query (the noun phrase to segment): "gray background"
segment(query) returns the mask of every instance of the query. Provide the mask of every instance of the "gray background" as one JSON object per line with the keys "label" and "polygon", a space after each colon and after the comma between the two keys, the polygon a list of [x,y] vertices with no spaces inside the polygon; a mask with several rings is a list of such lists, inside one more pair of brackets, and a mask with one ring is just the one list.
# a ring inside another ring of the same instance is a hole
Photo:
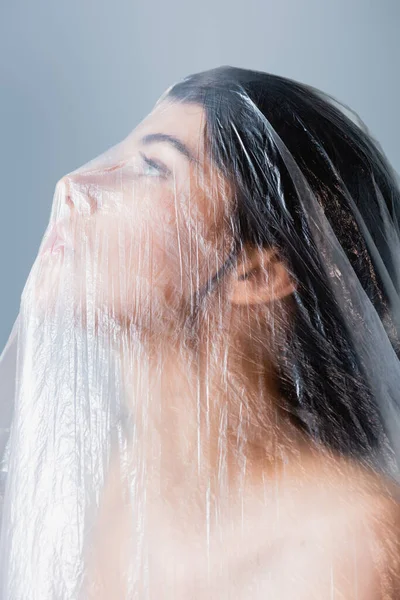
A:
{"label": "gray background", "polygon": [[47,223],[55,184],[61,176],[101,153],[124,137],[150,109],[160,94],[173,82],[190,73],[224,64],[264,70],[310,83],[334,95],[357,111],[380,142],[396,169],[400,171],[399,118],[400,0],[206,0],[0,0],[0,138],[1,142],[0,171],[0,347],[4,344],[18,310],[20,295]]}

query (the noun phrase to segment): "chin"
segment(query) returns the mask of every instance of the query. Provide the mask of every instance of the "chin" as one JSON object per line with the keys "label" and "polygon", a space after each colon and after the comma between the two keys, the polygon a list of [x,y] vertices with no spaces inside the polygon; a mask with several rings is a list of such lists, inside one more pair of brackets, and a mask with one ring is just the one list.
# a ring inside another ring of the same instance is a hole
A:
{"label": "chin", "polygon": [[159,343],[165,341],[170,343],[182,333],[179,323],[184,322],[183,314],[184,303],[181,291],[158,278],[158,284],[154,284],[154,277],[138,276],[125,280],[119,275],[126,269],[101,269],[90,261],[81,261],[78,257],[61,252],[46,252],[38,256],[33,266],[23,293],[22,304],[25,317],[38,328],[52,324],[54,328],[67,329],[76,328],[80,335],[100,337],[105,341],[120,343],[135,343],[139,340]]}
{"label": "chin", "polygon": [[36,318],[56,316],[60,302],[60,298],[65,298],[64,289],[64,261],[61,253],[49,254],[51,253],[45,253],[38,256],[32,268],[22,294],[21,304],[26,316],[31,316]]}
{"label": "chin", "polygon": [[81,272],[75,268],[73,261],[69,260],[63,252],[45,252],[39,254],[31,270],[21,298],[21,307],[27,326],[37,328],[44,328],[48,325],[54,328],[69,329],[79,321],[83,298],[86,293],[86,284]]}

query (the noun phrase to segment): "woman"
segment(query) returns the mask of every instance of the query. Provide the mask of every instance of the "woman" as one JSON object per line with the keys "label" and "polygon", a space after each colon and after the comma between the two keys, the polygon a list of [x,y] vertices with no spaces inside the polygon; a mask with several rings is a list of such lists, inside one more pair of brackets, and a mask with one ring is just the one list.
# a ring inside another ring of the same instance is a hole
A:
{"label": "woman", "polygon": [[[399,190],[394,174],[372,137],[329,98],[307,86],[270,74],[225,67],[191,76],[171,87],[133,133],[108,153],[62,179],[57,186],[51,224],[24,292],[19,329],[19,388],[10,444],[10,459],[2,537],[4,585],[8,598],[164,598],[395,599],[399,593],[398,503],[399,327]],[[24,537],[42,550],[28,552],[30,560],[19,557],[15,544]],[[28,515],[15,524],[15,513]]]}

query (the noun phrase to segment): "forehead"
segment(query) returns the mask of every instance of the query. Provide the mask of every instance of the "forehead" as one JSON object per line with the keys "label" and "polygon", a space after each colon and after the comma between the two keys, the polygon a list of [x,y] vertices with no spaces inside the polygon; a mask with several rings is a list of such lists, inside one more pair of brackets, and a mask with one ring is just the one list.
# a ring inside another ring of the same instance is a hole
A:
{"label": "forehead", "polygon": [[136,128],[132,135],[136,142],[148,134],[158,133],[165,134],[176,138],[185,144],[185,145],[197,159],[204,153],[204,136],[205,114],[203,107],[198,104],[188,103],[166,99],[156,105],[154,108]]}

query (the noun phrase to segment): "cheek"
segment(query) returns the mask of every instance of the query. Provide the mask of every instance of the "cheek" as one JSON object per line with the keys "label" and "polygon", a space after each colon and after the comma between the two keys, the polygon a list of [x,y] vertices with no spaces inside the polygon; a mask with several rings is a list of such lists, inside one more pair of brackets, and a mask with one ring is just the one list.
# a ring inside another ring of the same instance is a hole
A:
{"label": "cheek", "polygon": [[149,310],[151,304],[159,310],[165,305],[183,301],[184,290],[188,288],[186,280],[188,263],[187,258],[190,253],[188,245],[188,229],[183,220],[175,217],[176,209],[172,206],[161,209],[158,204],[158,208],[151,211],[138,210],[135,215],[131,211],[110,215],[97,216],[94,229],[91,233],[92,240],[94,268],[98,271],[98,288],[101,299],[112,310],[125,315],[140,310]]}
{"label": "cheek", "polygon": [[220,238],[222,223],[217,223],[216,208],[206,203],[201,191],[176,191],[157,188],[136,193],[134,198],[126,196],[120,204],[104,206],[87,222],[88,232],[83,234],[91,251],[93,266],[92,272],[97,273],[95,284],[98,301],[114,314],[125,317],[151,311],[177,318],[177,311],[187,310],[196,291],[202,288],[216,272],[222,262],[224,253]]}

